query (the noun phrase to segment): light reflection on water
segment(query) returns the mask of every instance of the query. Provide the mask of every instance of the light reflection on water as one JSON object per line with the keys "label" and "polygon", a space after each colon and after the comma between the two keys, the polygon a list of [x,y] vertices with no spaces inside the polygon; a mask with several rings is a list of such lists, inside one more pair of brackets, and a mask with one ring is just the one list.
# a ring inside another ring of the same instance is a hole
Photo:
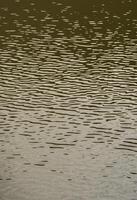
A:
{"label": "light reflection on water", "polygon": [[1,2],[0,15],[0,127],[0,195],[2,200],[53,199],[75,199],[128,199],[137,198],[136,181],[137,169],[136,165],[137,139],[136,133],[137,125],[137,71],[136,67],[137,61],[137,41],[136,34],[137,28],[134,1],[109,3],[102,0],[101,3],[87,1],[78,3],[64,1],[64,3],[58,2],[42,2],[36,3],[32,1],[22,4],[21,0],[16,2],[6,1]]}

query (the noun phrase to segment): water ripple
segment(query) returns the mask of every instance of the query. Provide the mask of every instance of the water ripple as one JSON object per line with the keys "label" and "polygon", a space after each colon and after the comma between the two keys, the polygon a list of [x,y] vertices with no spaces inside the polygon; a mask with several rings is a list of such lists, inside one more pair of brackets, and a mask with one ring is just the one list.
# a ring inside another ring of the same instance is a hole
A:
{"label": "water ripple", "polygon": [[[130,165],[130,156],[136,155],[137,149],[137,140],[136,136],[137,122],[137,104],[136,100],[137,84],[137,50],[136,46],[137,42],[136,34],[137,28],[136,24],[137,20],[134,11],[134,1],[132,0],[127,2],[123,1],[117,2],[117,9],[112,1],[113,6],[102,0],[100,4],[94,1],[92,2],[85,1],[86,8],[84,8],[82,2],[77,4],[71,1],[57,2],[47,2],[45,8],[42,1],[38,2],[28,1],[25,6],[21,1],[14,1],[12,5],[8,5],[6,1],[0,2],[0,89],[0,154],[2,159],[1,166],[0,181],[15,179],[20,173],[24,177],[27,172],[32,169],[36,170],[48,168],[52,172],[57,173],[64,170],[67,175],[62,175],[63,179],[69,174],[72,176],[66,179],[74,183],[69,189],[74,186],[85,185],[84,181],[98,185],[96,177],[91,180],[89,174],[94,174],[93,170],[98,177],[103,176],[103,185],[107,184],[105,178],[112,175],[116,176],[114,170],[115,166],[120,180],[128,171],[119,162],[119,167],[113,159],[121,160],[120,155],[124,155],[123,159],[128,160],[128,165]],[[73,180],[72,175],[80,176],[85,173],[86,177],[78,178],[79,182]],[[20,196],[12,199],[28,199],[28,195]],[[132,169],[127,177],[131,177],[135,173]],[[10,192],[5,195],[4,193],[3,199],[7,199]],[[90,173],[91,165],[91,161],[94,168]],[[122,176],[118,173],[122,169]],[[56,175],[57,180],[62,180]],[[41,195],[40,200],[45,199]],[[118,194],[122,191],[116,190]],[[104,195],[106,190],[102,189]],[[89,190],[86,187],[83,191]],[[85,171],[83,163],[86,165]],[[102,171],[98,170],[98,165]],[[110,159],[114,162],[109,163]],[[32,182],[31,177],[28,181]],[[91,196],[85,199],[91,199]],[[113,170],[112,174],[109,170]],[[69,166],[70,170],[66,167]]]}

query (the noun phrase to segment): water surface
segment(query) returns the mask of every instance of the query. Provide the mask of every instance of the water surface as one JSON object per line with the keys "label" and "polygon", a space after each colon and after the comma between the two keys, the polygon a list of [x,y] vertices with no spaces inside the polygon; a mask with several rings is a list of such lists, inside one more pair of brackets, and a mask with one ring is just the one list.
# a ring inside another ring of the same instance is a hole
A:
{"label": "water surface", "polygon": [[17,0],[0,1],[0,159],[0,200],[91,200],[111,200],[115,199],[122,200],[137,200],[137,39],[136,35],[137,29],[136,2],[132,0],[114,1],[75,1],[39,1],[29,0],[25,2]]}

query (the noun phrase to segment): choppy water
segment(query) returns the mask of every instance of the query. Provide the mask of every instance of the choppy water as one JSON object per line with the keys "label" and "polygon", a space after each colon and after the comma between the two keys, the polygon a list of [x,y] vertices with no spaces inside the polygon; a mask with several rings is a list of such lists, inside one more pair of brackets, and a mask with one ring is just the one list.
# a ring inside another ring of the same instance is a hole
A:
{"label": "choppy water", "polygon": [[136,4],[135,0],[125,1],[84,1],[41,1],[24,1],[2,0],[0,4],[0,200],[114,200],[137,200],[137,34],[137,27]]}

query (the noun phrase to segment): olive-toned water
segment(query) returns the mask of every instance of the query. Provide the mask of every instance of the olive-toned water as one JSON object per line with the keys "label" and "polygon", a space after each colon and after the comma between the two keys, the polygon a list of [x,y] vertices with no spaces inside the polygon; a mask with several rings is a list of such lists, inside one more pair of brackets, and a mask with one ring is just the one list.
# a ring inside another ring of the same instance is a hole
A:
{"label": "olive-toned water", "polygon": [[137,10],[136,1],[132,0],[110,0],[91,1],[85,0],[44,1],[1,0],[0,5],[0,200],[124,200],[137,200],[137,34]]}

